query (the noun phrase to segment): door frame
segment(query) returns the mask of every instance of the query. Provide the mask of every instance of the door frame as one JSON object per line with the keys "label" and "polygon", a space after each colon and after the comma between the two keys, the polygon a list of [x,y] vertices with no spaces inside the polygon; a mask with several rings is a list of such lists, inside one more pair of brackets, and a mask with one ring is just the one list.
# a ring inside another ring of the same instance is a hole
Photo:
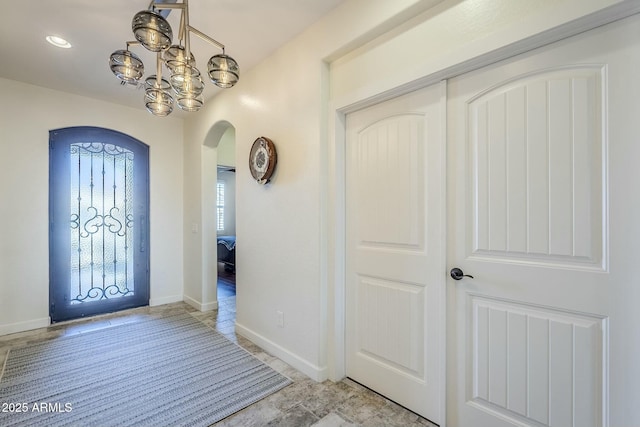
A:
{"label": "door frame", "polygon": [[[320,230],[321,236],[321,255],[322,304],[326,317],[326,361],[328,378],[336,382],[346,377],[346,269],[345,265],[346,245],[346,115],[365,108],[425,87],[442,82],[445,99],[447,79],[479,69],[492,64],[625,18],[640,12],[640,4],[624,2],[607,8],[497,49],[477,56],[388,90],[347,103],[336,100],[329,101],[327,149],[322,152],[322,160],[328,178],[323,181],[322,198],[324,209]],[[454,344],[445,332],[450,328],[447,310],[443,324],[446,350],[444,360]],[[443,426],[446,425],[446,408],[447,402],[446,383],[450,375],[446,375],[445,385],[442,391],[443,401],[445,406]],[[448,141],[445,128],[444,148],[445,158]],[[450,197],[446,190],[449,186],[445,179],[445,201]],[[449,292],[445,292],[444,308],[450,297]],[[443,249],[447,249],[445,231]],[[447,290],[451,285],[451,279],[447,279]],[[445,219],[447,206],[445,202]],[[449,260],[445,257],[447,265]]]}
{"label": "door frame", "polygon": [[[149,212],[150,208],[149,167],[149,146],[134,137],[121,132],[105,128],[89,126],[77,126],[55,129],[49,132],[49,296],[49,315],[51,322],[58,322],[149,305],[150,291],[150,246],[149,241],[150,229]],[[135,287],[135,294],[125,300],[120,298],[92,302],[71,307],[63,302],[67,299],[57,283],[61,280],[66,281],[69,266],[67,261],[68,250],[61,251],[59,245],[61,241],[67,242],[61,234],[68,233],[68,220],[55,219],[63,217],[68,208],[63,201],[68,200],[68,189],[63,182],[68,182],[68,177],[61,176],[59,162],[65,156],[59,147],[68,147],[70,144],[87,140],[120,146],[125,142],[127,148],[144,157],[144,162],[136,167],[143,174],[136,180],[134,186],[140,194],[135,198],[144,208],[144,212],[135,212],[141,223],[136,226],[135,246],[145,255],[135,257],[134,275],[137,280]],[[54,181],[62,181],[62,185],[51,186]],[[58,151],[54,152],[56,143]]]}

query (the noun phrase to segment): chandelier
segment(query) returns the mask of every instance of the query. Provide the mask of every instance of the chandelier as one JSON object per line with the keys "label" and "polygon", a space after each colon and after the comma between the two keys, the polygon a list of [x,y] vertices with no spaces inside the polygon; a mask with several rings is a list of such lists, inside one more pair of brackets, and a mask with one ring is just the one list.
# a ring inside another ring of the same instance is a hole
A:
{"label": "chandelier", "polygon": [[[179,108],[185,111],[198,111],[203,105],[204,80],[196,65],[196,61],[190,50],[190,35],[193,34],[222,50],[221,54],[212,55],[207,64],[208,77],[219,88],[231,88],[239,81],[239,67],[236,61],[225,53],[224,45],[191,26],[189,20],[188,0],[182,0],[182,3],[161,3],[162,0],[152,0],[147,10],[140,11],[132,19],[132,30],[136,40],[126,42],[126,49],[113,52],[110,57],[109,65],[112,72],[121,80],[121,84],[139,85],[144,73],[144,64],[138,56],[128,49],[133,45],[141,45],[148,50],[157,53],[156,74],[148,77],[144,80],[145,95],[144,100],[146,109],[154,115],[163,117],[169,115],[173,110],[174,99]],[[181,12],[177,44],[172,44],[173,32],[171,27],[159,10],[180,8]],[[162,77],[163,64],[169,72],[169,80]]]}

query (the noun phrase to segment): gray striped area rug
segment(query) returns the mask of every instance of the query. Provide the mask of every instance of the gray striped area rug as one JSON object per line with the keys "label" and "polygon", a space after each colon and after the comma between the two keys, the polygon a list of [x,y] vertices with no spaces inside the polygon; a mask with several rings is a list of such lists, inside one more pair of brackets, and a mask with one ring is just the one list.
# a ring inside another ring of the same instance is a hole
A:
{"label": "gray striped area rug", "polygon": [[208,426],[252,404],[291,383],[289,379],[275,371],[242,348],[187,314],[135,322],[51,340],[10,350],[3,373],[0,371],[0,426],[155,426]]}

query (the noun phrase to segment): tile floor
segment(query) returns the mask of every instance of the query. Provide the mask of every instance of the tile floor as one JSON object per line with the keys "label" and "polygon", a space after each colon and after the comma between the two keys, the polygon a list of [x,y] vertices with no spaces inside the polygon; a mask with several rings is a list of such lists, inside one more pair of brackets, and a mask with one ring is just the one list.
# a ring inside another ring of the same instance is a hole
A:
{"label": "tile floor", "polygon": [[10,348],[66,335],[81,333],[99,328],[109,327],[146,318],[188,312],[205,324],[217,330],[275,369],[293,380],[292,384],[243,410],[215,424],[217,426],[233,427],[264,426],[302,427],[391,426],[405,427],[414,426],[435,426],[428,421],[348,379],[335,383],[328,381],[317,383],[241,336],[235,334],[234,328],[236,308],[234,296],[219,299],[219,309],[211,312],[199,312],[183,302],[155,307],[145,307],[102,316],[57,324],[46,328],[8,335],[0,336],[0,369],[4,362]]}

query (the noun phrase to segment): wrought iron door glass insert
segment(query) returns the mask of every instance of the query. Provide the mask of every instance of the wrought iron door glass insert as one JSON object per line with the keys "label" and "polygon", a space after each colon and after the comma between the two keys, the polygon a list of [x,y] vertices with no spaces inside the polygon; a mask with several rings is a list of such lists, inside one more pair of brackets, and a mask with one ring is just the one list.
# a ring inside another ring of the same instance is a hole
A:
{"label": "wrought iron door glass insert", "polygon": [[71,278],[69,299],[72,304],[76,304],[135,295],[134,280],[133,237],[134,218],[133,211],[133,152],[119,146],[97,142],[85,142],[70,144],[70,157],[71,215],[70,222],[71,244]]}

